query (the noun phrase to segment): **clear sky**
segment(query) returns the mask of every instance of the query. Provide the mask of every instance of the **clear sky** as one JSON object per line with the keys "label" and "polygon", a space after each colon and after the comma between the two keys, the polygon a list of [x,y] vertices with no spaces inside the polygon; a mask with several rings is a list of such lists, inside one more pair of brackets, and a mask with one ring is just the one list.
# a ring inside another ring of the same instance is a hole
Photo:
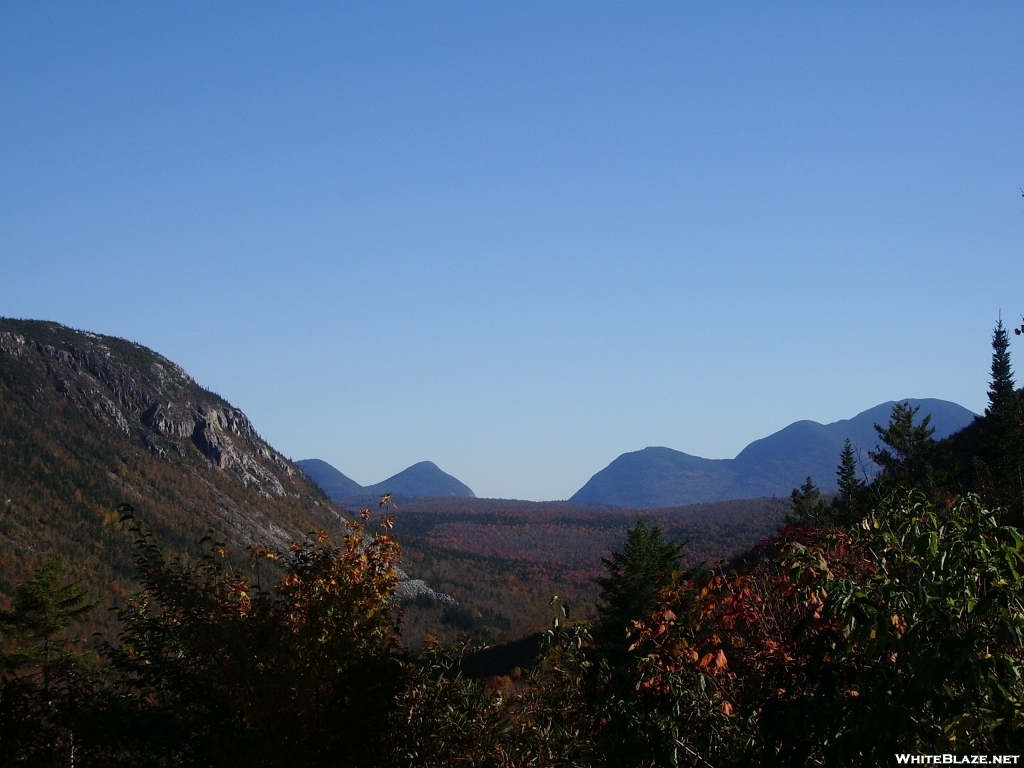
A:
{"label": "clear sky", "polygon": [[[140,342],[164,354],[247,413],[263,436],[290,458],[323,458],[363,485],[377,482],[418,461],[430,459],[486,497],[565,499],[620,453],[658,444],[710,458],[732,457],[749,442],[803,418],[829,423],[890,399],[936,397],[984,410],[992,327],[999,312],[1015,325],[1024,309],[1024,15],[1023,3],[337,3],[0,3],[0,315],[55,321]],[[1024,372],[1024,343],[1010,347]]]}

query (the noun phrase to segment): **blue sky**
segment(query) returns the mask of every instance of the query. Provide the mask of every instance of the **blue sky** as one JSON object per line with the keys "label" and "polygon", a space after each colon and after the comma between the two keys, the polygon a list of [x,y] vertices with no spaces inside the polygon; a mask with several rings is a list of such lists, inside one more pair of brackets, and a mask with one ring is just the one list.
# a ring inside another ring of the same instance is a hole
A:
{"label": "blue sky", "polygon": [[290,458],[323,458],[363,485],[377,482],[417,461],[430,459],[484,496],[565,499],[620,453],[658,444],[710,458],[732,457],[748,443],[801,418],[830,423],[892,398],[937,397],[984,409],[991,333],[998,312],[1015,324],[1024,307],[1024,4],[683,4],[521,3],[56,4],[0,3],[0,316],[46,319],[134,340],[161,352],[248,413],[263,436]]}

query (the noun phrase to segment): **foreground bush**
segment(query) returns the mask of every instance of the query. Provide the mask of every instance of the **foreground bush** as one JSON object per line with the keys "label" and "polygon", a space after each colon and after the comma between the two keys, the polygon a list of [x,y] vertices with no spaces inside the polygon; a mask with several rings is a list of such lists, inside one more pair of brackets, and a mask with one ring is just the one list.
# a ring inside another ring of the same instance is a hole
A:
{"label": "foreground bush", "polygon": [[338,548],[323,537],[281,553],[260,547],[250,551],[258,574],[261,560],[284,567],[284,574],[272,591],[242,577],[215,551],[194,568],[167,561],[149,536],[141,537],[137,565],[143,589],[118,615],[123,627],[116,643],[103,650],[118,680],[119,690],[146,716],[154,716],[163,722],[164,743],[184,759],[224,766],[335,765],[341,760],[351,765],[372,765],[383,741],[405,676],[392,597],[396,579],[394,565],[400,549],[386,532],[367,539],[357,523]]}
{"label": "foreground bush", "polygon": [[687,755],[673,759],[689,764],[878,765],[890,761],[896,751],[922,754],[1019,752],[1024,745],[1024,684],[1020,675],[1024,658],[1024,556],[1021,531],[1003,525],[973,497],[952,499],[938,507],[907,493],[891,498],[851,530],[793,527],[784,531],[752,566],[737,574],[712,573],[675,591],[636,633],[638,702],[657,717],[658,727]]}

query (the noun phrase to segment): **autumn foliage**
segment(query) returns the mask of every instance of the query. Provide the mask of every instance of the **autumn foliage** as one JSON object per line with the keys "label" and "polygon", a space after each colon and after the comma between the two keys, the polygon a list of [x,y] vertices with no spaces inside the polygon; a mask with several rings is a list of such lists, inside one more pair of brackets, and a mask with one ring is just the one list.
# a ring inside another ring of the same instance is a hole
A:
{"label": "autumn foliage", "polygon": [[[283,549],[250,546],[247,562],[233,562],[231,547],[207,537],[201,559],[168,559],[156,538],[130,519],[139,586],[117,609],[118,635],[90,650],[73,636],[73,625],[89,608],[80,589],[51,562],[19,587],[11,608],[0,612],[0,764],[37,766],[459,766],[517,768],[531,766],[872,766],[892,764],[894,754],[1022,754],[1024,746],[1024,531],[1012,524],[1020,516],[994,503],[1014,482],[994,486],[989,479],[1022,456],[1024,424],[1001,421],[1000,440],[1017,447],[978,464],[979,494],[966,487],[955,452],[938,450],[907,408],[896,408],[888,429],[878,429],[890,462],[872,483],[850,482],[829,508],[810,482],[793,494],[794,509],[807,500],[805,512],[731,565],[688,562],[686,548],[649,521],[637,521],[619,551],[604,560],[594,621],[576,621],[562,595],[547,606],[556,615],[533,662],[483,678],[469,676],[472,638],[446,643],[430,637],[415,654],[400,644],[404,616],[395,595],[400,552],[391,515],[374,524],[366,509],[335,544],[323,533]],[[983,422],[973,440],[994,434]]]}
{"label": "autumn foliage", "polygon": [[[0,693],[0,719],[7,762],[40,765],[80,765],[310,766],[343,764],[413,766],[878,765],[897,751],[933,754],[964,752],[1012,753],[1021,747],[1024,655],[1024,535],[973,497],[950,497],[938,504],[911,490],[894,493],[850,528],[789,525],[735,569],[679,569],[681,550],[661,540],[659,530],[638,527],[625,554],[606,561],[605,606],[599,636],[586,624],[565,623],[566,610],[544,638],[545,653],[532,668],[489,680],[467,679],[461,670],[469,645],[430,643],[416,656],[400,648],[401,615],[393,598],[399,549],[386,518],[373,534],[357,521],[337,546],[321,534],[282,552],[254,546],[245,578],[217,541],[197,564],[166,559],[151,535],[135,528],[140,590],[119,609],[120,633],[91,665],[54,639],[82,607],[77,592],[57,589],[52,572],[40,575],[58,601],[47,603],[30,581],[23,600],[2,616],[9,647]],[[643,565],[664,571],[654,595],[631,607],[628,569]],[[15,634],[31,620],[47,632]],[[615,621],[621,621],[622,645],[612,641]]]}
{"label": "autumn foliage", "polygon": [[713,764],[727,764],[742,754],[753,764],[818,765],[878,765],[899,751],[934,754],[974,751],[1005,752],[1021,748],[1024,610],[1021,577],[1024,556],[1021,531],[1003,525],[974,498],[953,499],[938,509],[911,492],[889,499],[854,529],[785,528],[752,565],[737,573],[711,572],[665,596],[663,605],[634,630],[639,698],[664,717],[665,732],[690,745]]}
{"label": "autumn foliage", "polygon": [[366,736],[386,721],[402,677],[393,593],[398,545],[385,532],[366,538],[361,523],[353,523],[340,546],[331,545],[325,534],[281,552],[257,546],[249,550],[255,573],[274,563],[285,570],[273,591],[247,579],[231,568],[218,546],[195,568],[167,562],[152,537],[141,533],[137,563],[143,590],[118,613],[123,628],[116,643],[105,647],[104,653],[119,677],[122,692],[144,715],[155,714],[165,722],[165,732],[178,734],[180,753],[220,765],[333,765],[343,756],[352,765],[372,764],[373,745]]}

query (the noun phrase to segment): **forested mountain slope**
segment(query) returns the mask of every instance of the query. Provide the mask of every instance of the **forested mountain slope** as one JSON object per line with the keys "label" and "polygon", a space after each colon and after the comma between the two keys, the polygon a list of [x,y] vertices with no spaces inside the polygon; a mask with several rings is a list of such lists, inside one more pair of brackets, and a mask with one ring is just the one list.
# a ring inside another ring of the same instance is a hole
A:
{"label": "forested mountain slope", "polygon": [[714,564],[737,556],[774,534],[791,508],[787,499],[752,499],[643,511],[613,509],[558,502],[532,502],[496,499],[434,498],[400,503],[394,514],[394,531],[404,550],[404,570],[459,601],[455,607],[424,600],[402,605],[406,612],[403,639],[415,649],[427,632],[449,639],[471,630],[479,640],[506,641],[548,626],[554,610],[549,603],[553,594],[572,604],[577,618],[592,617],[592,606],[599,592],[595,577],[603,574],[602,558],[610,557],[639,517],[661,527],[667,538],[685,545],[685,565]]}
{"label": "forested mountain slope", "polygon": [[0,319],[0,592],[7,593],[45,557],[56,555],[92,588],[120,592],[132,581],[131,538],[118,523],[117,506],[124,501],[136,508],[137,519],[155,532],[172,553],[193,551],[209,528],[242,561],[244,546],[260,543],[283,547],[313,531],[341,532],[342,517],[323,492],[289,461],[261,439],[244,413],[200,386],[177,365],[150,350],[129,341],[73,330],[55,323]]}

